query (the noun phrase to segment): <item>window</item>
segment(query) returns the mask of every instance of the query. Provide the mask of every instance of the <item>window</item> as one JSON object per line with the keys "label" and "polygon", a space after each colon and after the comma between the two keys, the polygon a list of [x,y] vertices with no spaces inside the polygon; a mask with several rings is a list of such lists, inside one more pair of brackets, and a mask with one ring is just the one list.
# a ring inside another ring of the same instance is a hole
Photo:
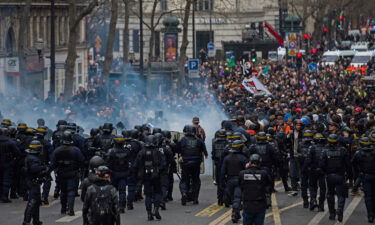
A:
{"label": "window", "polygon": [[212,9],[213,9],[213,0],[197,0],[197,4],[196,7],[197,11],[208,11]]}
{"label": "window", "polygon": [[168,10],[168,0],[161,0],[160,5],[161,11],[164,12]]}
{"label": "window", "polygon": [[119,52],[120,50],[120,33],[118,29],[116,29],[115,37],[114,42],[113,48],[115,49],[112,49],[116,52]]}
{"label": "window", "polygon": [[140,49],[140,45],[139,40],[140,42],[139,35],[139,30],[133,30],[133,36],[132,34],[133,38],[132,42],[133,46],[133,52],[138,53]]}
{"label": "window", "polygon": [[78,63],[78,75],[82,75],[82,63]]}
{"label": "window", "polygon": [[154,45],[155,47],[155,57],[160,57],[160,31],[155,31],[155,37],[154,35],[155,39],[154,38],[155,43]]}

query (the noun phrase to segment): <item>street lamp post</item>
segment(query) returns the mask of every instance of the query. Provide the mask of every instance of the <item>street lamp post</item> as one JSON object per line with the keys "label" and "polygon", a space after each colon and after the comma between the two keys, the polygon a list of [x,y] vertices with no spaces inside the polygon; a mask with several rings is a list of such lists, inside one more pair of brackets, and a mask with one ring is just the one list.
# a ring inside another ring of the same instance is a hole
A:
{"label": "street lamp post", "polygon": [[196,42],[195,38],[196,40],[195,31],[195,18],[196,4],[196,0],[193,0],[192,17],[192,32],[193,46],[192,44],[193,48],[193,58],[196,58]]}
{"label": "street lamp post", "polygon": [[139,4],[140,24],[139,23],[140,31],[140,74],[143,75],[144,64],[143,45],[143,9],[143,0],[139,0]]}
{"label": "street lamp post", "polygon": [[53,98],[54,101],[55,99],[55,0],[51,0],[51,9],[50,26],[51,31],[50,54],[50,94]]}

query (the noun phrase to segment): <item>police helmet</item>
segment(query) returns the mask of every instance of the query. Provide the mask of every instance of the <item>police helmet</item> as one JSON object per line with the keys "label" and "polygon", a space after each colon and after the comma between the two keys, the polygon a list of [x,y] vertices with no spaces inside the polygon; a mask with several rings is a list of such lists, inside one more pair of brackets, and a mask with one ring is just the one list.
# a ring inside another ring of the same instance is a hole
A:
{"label": "police helmet", "polygon": [[92,128],[90,131],[90,136],[93,137],[97,136],[100,132],[101,131],[97,128]]}
{"label": "police helmet", "polygon": [[119,135],[117,135],[117,136],[113,138],[113,142],[118,145],[124,144],[126,140],[125,138]]}
{"label": "police helmet", "polygon": [[37,121],[38,126],[45,126],[45,120],[43,118],[39,118]]}
{"label": "police helmet", "polygon": [[135,124],[134,129],[140,131],[141,130],[141,126],[140,125],[136,125]]}
{"label": "police helmet", "polygon": [[311,130],[304,130],[303,133],[303,139],[308,140],[312,140],[313,136],[313,134]]}
{"label": "police helmet", "polygon": [[185,125],[184,129],[183,127],[183,132],[187,135],[195,135],[196,133],[196,127],[195,127],[192,125]]}
{"label": "police helmet", "polygon": [[146,147],[154,147],[155,145],[155,136],[153,135],[148,135],[147,137],[146,135],[144,142]]}
{"label": "police helmet", "polygon": [[264,132],[259,132],[257,135],[257,140],[260,141],[266,141],[267,139],[266,133]]}
{"label": "police helmet", "polygon": [[68,123],[66,127],[66,129],[67,129],[75,133],[77,131],[77,127],[76,123]]}
{"label": "police helmet", "polygon": [[274,129],[275,128],[270,127],[267,129],[267,133],[271,135],[272,136],[274,136],[276,133]]}
{"label": "police helmet", "polygon": [[227,132],[226,133],[226,139],[231,142],[232,141],[234,140],[233,132],[229,132],[231,131]]}
{"label": "police helmet", "polygon": [[162,144],[163,139],[163,135],[160,133],[156,133],[154,134],[155,138],[155,142],[157,146],[158,144],[158,146]]}
{"label": "police helmet", "polygon": [[323,134],[321,133],[316,133],[315,135],[314,133],[313,140],[316,142],[324,142],[326,140]]}
{"label": "police helmet", "polygon": [[107,133],[111,133],[113,129],[113,124],[111,123],[104,123],[104,125],[102,127],[102,131]]}
{"label": "police helmet", "polygon": [[327,139],[327,141],[331,144],[336,144],[338,141],[338,135],[334,134],[330,134]]}
{"label": "police helmet", "polygon": [[241,140],[242,134],[239,132],[234,132],[232,136],[233,136],[233,140]]}
{"label": "police helmet", "polygon": [[236,122],[242,125],[243,124],[245,123],[245,117],[242,115],[238,115],[236,118]]}
{"label": "police helmet", "polygon": [[61,126],[62,125],[68,125],[67,121],[65,120],[59,120],[56,126],[57,127]]}
{"label": "police helmet", "polygon": [[39,154],[41,152],[42,148],[42,143],[41,145],[40,141],[36,140],[35,140],[31,141],[31,142],[28,147],[28,149],[26,149],[26,152],[30,154]]}
{"label": "police helmet", "polygon": [[131,132],[128,130],[123,130],[121,133],[123,137],[123,139],[124,137],[126,141],[127,140],[131,139]]}
{"label": "police helmet", "polygon": [[110,171],[108,167],[103,165],[99,166],[96,170],[96,174],[99,178],[104,179],[109,179],[110,177]]}
{"label": "police helmet", "polygon": [[157,133],[161,133],[162,131],[162,129],[160,128],[153,128],[153,134],[152,132],[153,135]]}
{"label": "police helmet", "polygon": [[139,137],[139,131],[136,129],[132,129],[134,130],[130,130],[130,137],[134,139],[138,139]]}
{"label": "police helmet", "polygon": [[27,127],[26,123],[19,123],[17,127],[17,131],[21,132],[25,132],[27,128]]}
{"label": "police helmet", "polygon": [[237,152],[241,151],[241,150],[244,145],[244,143],[240,140],[236,140],[232,142],[231,145],[231,150]]}
{"label": "police helmet", "polygon": [[34,135],[36,131],[35,129],[31,127],[27,127],[25,131],[26,133],[30,135]]}
{"label": "police helmet", "polygon": [[372,132],[370,136],[371,137],[369,137],[372,142],[375,142],[375,132]]}
{"label": "police helmet", "polygon": [[172,137],[171,132],[166,130],[163,130],[162,132],[163,136],[167,139],[171,139]]}
{"label": "police helmet", "polygon": [[11,120],[7,119],[3,119],[1,123],[1,125],[7,127],[7,126],[11,126]]}
{"label": "police helmet", "polygon": [[261,162],[261,156],[258,154],[252,154],[250,157],[249,161],[253,164],[259,165]]}
{"label": "police helmet", "polygon": [[73,144],[72,133],[72,132],[67,130],[63,132],[62,139],[62,144],[66,145],[70,145]]}
{"label": "police helmet", "polygon": [[372,143],[370,139],[371,138],[366,137],[362,137],[359,141],[359,143],[361,146],[362,147],[367,147],[371,145]]}
{"label": "police helmet", "polygon": [[103,158],[99,156],[94,156],[90,159],[89,164],[89,168],[92,169],[98,168],[100,166],[105,165],[105,162]]}
{"label": "police helmet", "polygon": [[269,142],[273,142],[273,136],[269,134],[265,135],[267,136],[267,141]]}

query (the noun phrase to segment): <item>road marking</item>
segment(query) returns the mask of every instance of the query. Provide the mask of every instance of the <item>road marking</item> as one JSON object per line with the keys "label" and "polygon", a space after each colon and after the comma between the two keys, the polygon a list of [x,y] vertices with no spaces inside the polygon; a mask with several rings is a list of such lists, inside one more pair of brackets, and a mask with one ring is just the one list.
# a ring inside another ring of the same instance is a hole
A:
{"label": "road marking", "polygon": [[216,203],[214,203],[196,214],[195,216],[204,217],[210,217],[218,212],[222,209],[224,208],[224,205],[220,206]]}
{"label": "road marking", "polygon": [[281,225],[281,223],[280,210],[279,210],[277,201],[275,193],[272,193],[271,197],[272,205],[272,209],[273,217],[275,225]]}
{"label": "road marking", "polygon": [[328,208],[327,203],[325,203],[325,211],[323,212],[317,212],[319,213],[315,215],[310,222],[306,225],[318,225],[320,222],[325,216],[328,212],[330,210],[326,209]]}
{"label": "road marking", "polygon": [[227,211],[219,217],[213,221],[208,224],[209,225],[217,225],[221,222],[229,217],[229,219],[232,213],[232,210],[231,209]]}
{"label": "road marking", "polygon": [[335,223],[335,225],[344,225],[350,217],[360,202],[362,198],[361,196],[357,196],[353,198],[353,199],[346,209],[345,208],[344,214],[343,221],[342,223],[338,222]]}
{"label": "road marking", "polygon": [[82,211],[77,211],[76,213],[75,211],[75,216],[65,216],[55,221],[59,223],[63,222],[67,223],[68,222],[72,222],[72,221],[77,219],[81,217],[82,215]]}

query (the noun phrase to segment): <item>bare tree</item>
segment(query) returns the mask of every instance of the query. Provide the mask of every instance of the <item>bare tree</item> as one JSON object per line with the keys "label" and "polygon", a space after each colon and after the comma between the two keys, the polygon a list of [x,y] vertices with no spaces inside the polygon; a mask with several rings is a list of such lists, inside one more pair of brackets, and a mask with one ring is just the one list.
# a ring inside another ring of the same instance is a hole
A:
{"label": "bare tree", "polygon": [[130,0],[123,0],[125,9],[124,21],[123,40],[123,60],[125,65],[127,65],[129,62],[129,30],[130,6]]}
{"label": "bare tree", "polygon": [[103,69],[103,75],[102,75],[108,85],[108,79],[112,64],[113,58],[113,51],[114,41],[116,33],[116,28],[118,16],[118,0],[111,0],[111,14],[109,27],[107,43],[106,44],[106,51],[104,64]]}
{"label": "bare tree", "polygon": [[75,64],[77,56],[77,47],[78,29],[79,25],[83,18],[91,13],[98,4],[98,0],[91,0],[89,4],[77,15],[77,0],[68,0],[69,6],[69,29],[68,48],[68,52],[66,61],[65,66],[65,80],[64,93],[67,98],[71,97],[73,93],[73,77],[75,69]]}
{"label": "bare tree", "polygon": [[[28,19],[30,16],[30,14],[31,0],[26,0],[25,5],[23,8],[23,12],[21,14],[19,29],[18,34],[18,51],[20,70],[21,77],[27,76],[26,75],[26,56],[25,52],[26,44],[26,37],[28,37],[28,33],[29,29],[27,29],[28,25]],[[22,87],[26,84],[21,84]],[[23,81],[26,79],[20,79]]]}
{"label": "bare tree", "polygon": [[184,15],[182,24],[183,30],[182,41],[180,49],[179,67],[180,75],[180,80],[183,80],[185,75],[184,65],[187,58],[187,57],[186,53],[189,42],[188,39],[188,25],[191,7],[194,0],[186,0]]}

